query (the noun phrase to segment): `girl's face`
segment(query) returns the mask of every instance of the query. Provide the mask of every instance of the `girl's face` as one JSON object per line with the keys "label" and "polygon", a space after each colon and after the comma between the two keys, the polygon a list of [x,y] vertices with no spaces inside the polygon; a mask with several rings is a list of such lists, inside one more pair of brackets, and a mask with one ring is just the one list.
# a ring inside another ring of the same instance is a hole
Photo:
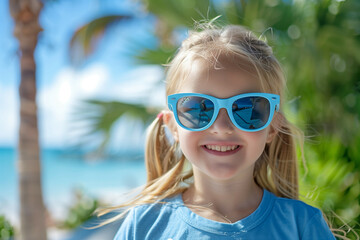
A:
{"label": "girl's face", "polygon": [[[175,135],[186,158],[192,163],[194,174],[218,180],[244,179],[244,177],[253,178],[253,172],[255,163],[262,153],[266,143],[271,141],[276,132],[270,127],[257,132],[244,132],[233,125],[225,109],[221,109],[217,118],[213,125],[209,128],[203,131],[197,132],[186,130],[177,125],[174,128]],[[199,93],[211,95],[218,98],[228,98],[239,94],[251,92],[260,92],[260,88],[258,80],[252,78],[247,74],[236,68],[233,64],[223,61],[221,69],[216,69],[207,67],[204,61],[195,61],[192,65],[192,70],[180,88],[179,93]],[[224,152],[220,151],[225,148],[231,150]]]}

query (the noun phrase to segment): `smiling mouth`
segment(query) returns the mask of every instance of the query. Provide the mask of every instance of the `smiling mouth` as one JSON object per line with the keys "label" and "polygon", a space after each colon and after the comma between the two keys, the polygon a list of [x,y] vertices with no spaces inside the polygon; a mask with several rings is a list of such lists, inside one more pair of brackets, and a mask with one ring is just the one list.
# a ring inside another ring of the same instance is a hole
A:
{"label": "smiling mouth", "polygon": [[224,146],[214,145],[204,145],[205,148],[209,150],[220,152],[231,152],[238,149],[241,146],[239,145]]}

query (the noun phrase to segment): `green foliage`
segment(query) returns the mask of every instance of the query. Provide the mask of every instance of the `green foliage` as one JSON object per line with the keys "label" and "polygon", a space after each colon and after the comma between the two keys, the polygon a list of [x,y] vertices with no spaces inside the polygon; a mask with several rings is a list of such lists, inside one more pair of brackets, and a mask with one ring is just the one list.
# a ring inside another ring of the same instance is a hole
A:
{"label": "green foliage", "polygon": [[175,48],[170,48],[162,47],[154,50],[152,49],[145,49],[139,54],[135,56],[135,57],[139,63],[140,64],[149,64],[154,65],[152,64],[162,65],[165,63],[169,62],[169,60],[173,55],[175,52]]}
{"label": "green foliage", "polygon": [[212,1],[206,0],[196,0],[198,1],[190,0],[184,0],[180,1],[172,0],[145,0],[143,1],[146,6],[148,11],[155,15],[161,21],[167,22],[162,27],[172,30],[179,26],[183,26],[187,27],[192,28],[194,24],[194,21],[201,21],[209,17],[217,15],[214,11],[215,9],[213,5]]}
{"label": "green foliage", "polygon": [[99,201],[87,195],[81,190],[77,189],[75,192],[75,199],[74,204],[70,207],[68,212],[67,217],[64,221],[65,222],[60,223],[60,228],[70,229],[74,229],[80,226],[93,217],[93,215],[95,211],[99,206]]}
{"label": "green foliage", "polygon": [[0,240],[10,240],[13,236],[14,238],[14,229],[12,225],[10,223],[5,217],[6,216],[0,216]]}
{"label": "green foliage", "polygon": [[[305,168],[301,168],[301,193],[303,196],[303,200],[324,210],[333,226],[338,228],[346,224],[353,227],[359,233],[358,221],[360,217],[360,210],[359,206],[360,198],[360,183],[359,162],[351,160],[354,153],[352,148],[345,148],[339,139],[335,138],[327,138],[322,136],[317,138],[316,143],[307,143],[305,150],[308,171],[305,175]],[[348,228],[344,226],[344,231]]]}

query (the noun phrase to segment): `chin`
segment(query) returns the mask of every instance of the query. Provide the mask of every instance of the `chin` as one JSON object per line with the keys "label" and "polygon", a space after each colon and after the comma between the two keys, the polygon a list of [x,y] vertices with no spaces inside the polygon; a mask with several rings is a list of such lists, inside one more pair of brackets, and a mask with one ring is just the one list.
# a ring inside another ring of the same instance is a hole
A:
{"label": "chin", "polygon": [[234,169],[217,169],[219,170],[208,172],[208,174],[207,175],[212,178],[216,180],[223,181],[229,180],[237,178],[238,174]]}

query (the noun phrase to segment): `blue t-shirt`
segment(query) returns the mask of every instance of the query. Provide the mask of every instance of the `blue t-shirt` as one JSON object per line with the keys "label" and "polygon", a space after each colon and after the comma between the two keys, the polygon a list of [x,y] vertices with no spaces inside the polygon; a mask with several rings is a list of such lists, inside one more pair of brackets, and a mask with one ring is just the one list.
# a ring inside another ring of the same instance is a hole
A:
{"label": "blue t-shirt", "polygon": [[304,203],[302,201],[277,197],[268,191],[264,190],[263,198],[258,208],[249,216],[234,223],[224,223],[211,220],[202,217],[194,213],[184,205],[181,194],[165,200],[166,203],[158,203],[134,207],[128,214],[115,237],[114,240],[129,240],[133,239],[144,240],[181,240],[185,239],[198,240],[205,240],[254,239],[259,240],[266,239],[287,240],[298,239],[323,240],[335,239],[325,221],[320,210]]}

